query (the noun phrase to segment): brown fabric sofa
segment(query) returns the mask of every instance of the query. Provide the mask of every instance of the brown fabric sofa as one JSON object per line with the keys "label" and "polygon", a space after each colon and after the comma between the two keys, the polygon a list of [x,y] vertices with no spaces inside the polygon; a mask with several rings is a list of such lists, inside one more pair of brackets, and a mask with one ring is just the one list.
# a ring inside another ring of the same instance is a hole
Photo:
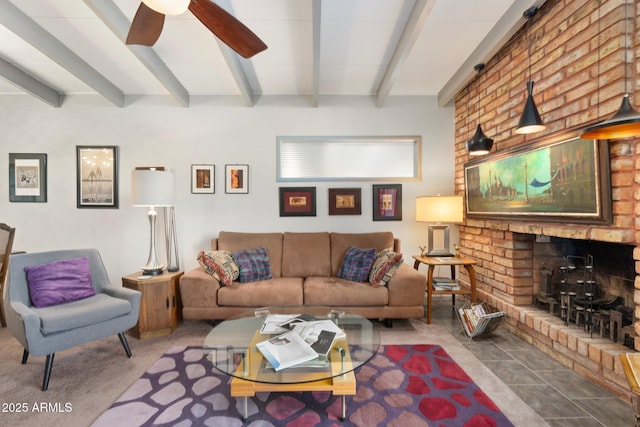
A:
{"label": "brown fabric sofa", "polygon": [[368,283],[353,282],[336,277],[347,249],[351,246],[362,248],[374,248],[378,251],[390,247],[396,252],[400,252],[400,243],[391,232],[362,233],[358,234],[321,232],[305,233],[243,233],[222,231],[218,238],[212,240],[212,250],[225,250],[231,252],[242,249],[266,247],[273,277],[267,280],[248,283],[235,283],[231,286],[224,286],[201,267],[188,272],[179,279],[184,319],[223,319],[260,307],[282,305],[320,305],[358,314],[371,319],[415,318],[424,316],[423,304],[427,278],[404,262],[385,286],[373,287]]}

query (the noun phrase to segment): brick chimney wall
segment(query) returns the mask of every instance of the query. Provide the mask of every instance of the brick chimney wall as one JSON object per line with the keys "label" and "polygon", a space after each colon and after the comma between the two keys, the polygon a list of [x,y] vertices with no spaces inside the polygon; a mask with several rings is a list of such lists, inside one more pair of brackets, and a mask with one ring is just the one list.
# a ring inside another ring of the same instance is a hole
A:
{"label": "brick chimney wall", "polygon": [[[464,164],[470,160],[465,143],[474,133],[479,120],[486,135],[494,139],[493,154],[566,133],[579,133],[580,129],[608,118],[618,110],[624,93],[629,90],[632,106],[640,107],[640,0],[628,1],[627,52],[625,48],[624,0],[547,0],[535,16],[529,32],[526,25],[487,63],[485,67],[455,98],[455,186],[457,194],[465,195]],[[610,141],[613,222],[609,225],[591,225],[520,220],[466,218],[459,228],[460,253],[478,261],[476,272],[480,298],[507,313],[510,327],[525,334],[532,343],[574,369],[591,377],[596,363],[600,372],[597,381],[622,395],[629,390],[616,357],[623,350],[579,336],[575,337],[552,319],[532,314],[534,291],[532,257],[534,234],[629,244],[636,246],[634,254],[636,274],[640,271],[640,138]],[[529,79],[529,57],[531,61],[531,79],[535,81],[534,99],[547,130],[533,135],[519,135],[514,132],[526,98],[526,84]],[[635,276],[635,319],[640,318],[640,276]],[[640,337],[640,321],[634,324],[636,335]],[[469,281],[464,272],[460,271],[462,282]],[[636,349],[640,349],[640,339],[636,338]]]}

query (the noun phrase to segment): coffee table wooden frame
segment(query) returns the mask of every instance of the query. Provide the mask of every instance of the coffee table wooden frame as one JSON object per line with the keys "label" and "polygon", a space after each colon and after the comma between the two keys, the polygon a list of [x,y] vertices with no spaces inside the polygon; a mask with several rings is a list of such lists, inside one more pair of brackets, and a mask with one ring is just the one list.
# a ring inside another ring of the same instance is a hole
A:
{"label": "coffee table wooden frame", "polygon": [[[251,397],[260,392],[284,392],[329,391],[335,395],[342,396],[342,419],[346,419],[346,395],[356,395],[356,381],[346,339],[336,341],[329,355],[331,374],[331,378],[327,378],[326,372],[322,373],[300,373],[300,378],[294,383],[275,383],[261,382],[257,378],[261,368],[265,364],[265,359],[256,347],[257,342],[264,340],[264,336],[256,332],[248,348],[248,353],[239,365],[230,383],[230,392],[232,397],[244,397],[244,419],[248,419],[247,406],[247,398]],[[315,379],[319,377],[323,379]]]}

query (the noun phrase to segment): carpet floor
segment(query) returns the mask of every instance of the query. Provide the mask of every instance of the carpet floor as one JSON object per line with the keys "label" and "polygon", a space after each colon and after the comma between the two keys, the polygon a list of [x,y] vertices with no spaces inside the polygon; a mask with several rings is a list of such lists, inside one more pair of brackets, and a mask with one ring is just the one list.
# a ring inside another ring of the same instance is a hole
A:
{"label": "carpet floor", "polygon": [[[346,398],[347,417],[339,424],[356,427],[415,426],[425,427],[431,425],[458,427],[513,426],[491,400],[451,358],[441,346],[432,344],[417,345],[384,345],[371,361],[356,371],[357,394]],[[213,368],[199,347],[176,347],[169,350],[94,423],[92,427],[111,427],[117,425],[140,426],[201,426],[234,427],[242,425],[243,399],[230,397],[229,377]],[[283,392],[279,393],[260,393],[248,400],[248,417],[244,423],[248,425],[317,427],[335,425],[341,418],[342,399],[327,392]]]}
{"label": "carpet floor", "polygon": [[[0,394],[4,408],[0,407],[0,425],[22,426],[73,427],[88,427],[103,413],[169,349],[178,346],[200,346],[212,326],[209,322],[190,321],[184,323],[172,334],[140,341],[129,336],[129,341],[133,354],[132,359],[127,359],[117,337],[110,337],[57,353],[48,392],[40,391],[45,357],[31,357],[26,365],[20,365],[22,349],[6,328],[0,328]],[[547,424],[463,345],[443,327],[437,324],[427,325],[422,318],[403,321],[395,321],[392,329],[377,324],[382,344],[438,344],[446,351],[515,426],[546,426]]]}

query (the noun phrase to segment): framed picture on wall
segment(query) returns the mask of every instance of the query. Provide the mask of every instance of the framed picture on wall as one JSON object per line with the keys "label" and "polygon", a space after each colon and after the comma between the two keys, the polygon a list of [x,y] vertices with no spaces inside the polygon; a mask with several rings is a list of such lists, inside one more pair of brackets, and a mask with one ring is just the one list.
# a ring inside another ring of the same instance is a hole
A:
{"label": "framed picture on wall", "polygon": [[361,215],[361,188],[329,188],[329,215]]}
{"label": "framed picture on wall", "polygon": [[279,187],[279,195],[280,215],[281,217],[290,216],[316,216],[316,187]]}
{"label": "framed picture on wall", "polygon": [[77,208],[118,208],[118,146],[76,146],[77,180]]}
{"label": "framed picture on wall", "polygon": [[225,165],[225,193],[234,194],[249,194],[249,166],[245,164],[231,164]]}
{"label": "framed picture on wall", "polygon": [[10,202],[47,202],[47,154],[17,153],[9,153],[9,198]]}
{"label": "framed picture on wall", "polygon": [[215,165],[191,165],[191,193],[196,194],[215,194]]}
{"label": "framed picture on wall", "polygon": [[402,220],[402,184],[390,184],[388,185],[373,185],[373,221],[398,220]]}
{"label": "framed picture on wall", "polygon": [[524,218],[539,221],[566,221],[588,223],[612,223],[612,211],[611,178],[608,140],[583,140],[576,135],[560,135],[489,156],[465,164],[466,213],[468,217],[509,218]]}

